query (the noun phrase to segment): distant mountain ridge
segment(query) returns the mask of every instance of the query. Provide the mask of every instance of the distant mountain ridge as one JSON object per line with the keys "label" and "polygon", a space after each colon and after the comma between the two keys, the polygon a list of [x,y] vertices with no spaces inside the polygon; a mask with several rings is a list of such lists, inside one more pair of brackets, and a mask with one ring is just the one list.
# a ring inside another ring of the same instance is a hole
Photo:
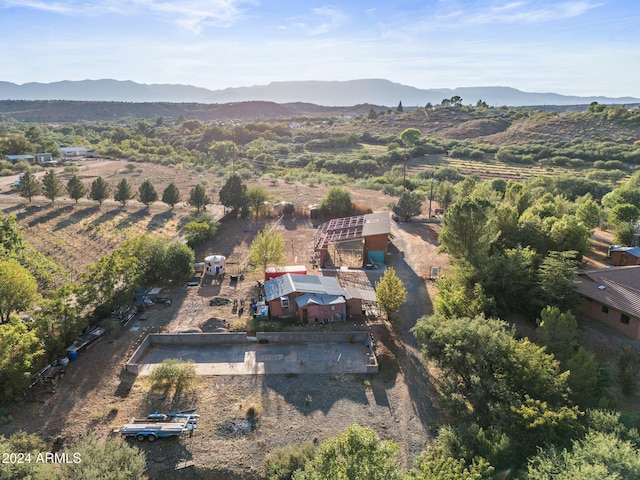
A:
{"label": "distant mountain ridge", "polygon": [[451,89],[421,89],[381,79],[367,79],[344,81],[299,81],[273,82],[267,85],[261,85],[214,90],[188,85],[166,84],[141,84],[131,81],[101,80],[64,81],[49,83],[26,83],[22,85],[0,81],[0,100],[59,100],[82,101],[194,103],[215,104],[250,101],[266,101],[278,103],[302,102],[326,106],[349,106],[363,104],[382,105],[394,108],[401,101],[404,107],[423,106],[428,103],[439,104],[443,99],[458,96],[462,98],[462,103],[466,105],[482,100],[491,106],[503,106],[581,105],[595,102],[607,104],[640,104],[640,99],[631,97],[570,96],[553,93],[539,93],[525,92],[509,87],[462,87]]}

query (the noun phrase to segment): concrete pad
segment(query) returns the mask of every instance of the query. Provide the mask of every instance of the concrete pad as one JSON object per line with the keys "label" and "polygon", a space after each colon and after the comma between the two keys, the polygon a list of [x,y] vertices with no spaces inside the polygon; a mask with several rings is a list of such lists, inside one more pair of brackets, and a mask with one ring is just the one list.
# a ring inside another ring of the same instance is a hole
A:
{"label": "concrete pad", "polygon": [[196,372],[201,375],[243,375],[266,374],[315,373],[367,373],[367,366],[370,361],[369,349],[360,344],[319,342],[297,344],[279,343],[260,344],[254,343],[206,345],[192,345],[160,344],[151,346],[144,356],[140,359],[138,372],[141,376],[150,374],[154,367],[167,359],[191,360],[195,362]]}

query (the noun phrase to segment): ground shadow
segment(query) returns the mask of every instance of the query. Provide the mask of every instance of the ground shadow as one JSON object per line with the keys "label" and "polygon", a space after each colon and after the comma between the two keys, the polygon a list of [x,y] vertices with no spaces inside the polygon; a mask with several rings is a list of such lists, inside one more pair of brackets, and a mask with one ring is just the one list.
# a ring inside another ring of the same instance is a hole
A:
{"label": "ground shadow", "polygon": [[[302,414],[307,416],[319,411],[326,415],[338,401],[347,400],[364,406],[368,404],[363,381],[366,375],[362,374],[352,374],[336,373],[334,374],[287,374],[283,375],[275,374],[264,375],[262,386],[265,399],[269,397],[268,390],[272,390],[278,393],[286,403],[296,409]],[[314,379],[313,386],[310,388],[309,375],[313,375]]]}
{"label": "ground shadow", "polygon": [[37,212],[41,212],[42,214],[32,219],[27,223],[28,227],[32,227],[36,226],[40,224],[45,224],[66,213],[74,209],[73,207],[68,205],[66,206],[55,207],[52,203],[42,207],[31,208],[27,209],[27,213],[35,215]]}
{"label": "ground shadow", "polygon": [[114,219],[123,211],[119,208],[115,208],[117,209],[112,209],[105,212],[97,218],[92,221],[91,224],[94,228],[106,222]]}
{"label": "ground shadow", "polygon": [[158,230],[164,227],[167,222],[168,222],[176,216],[175,212],[172,210],[167,210],[167,211],[160,213],[154,215],[148,223],[147,230],[152,231]]}
{"label": "ground shadow", "polygon": [[[150,212],[148,208],[144,207],[136,211],[130,213],[121,219],[116,225],[116,229],[125,229],[137,224],[147,217],[150,216]],[[122,212],[126,213],[123,207]]]}
{"label": "ground shadow", "polygon": [[71,215],[64,219],[60,221],[55,225],[53,230],[55,231],[63,229],[78,223],[83,220],[95,214],[99,211],[100,207],[97,205],[77,210]]}

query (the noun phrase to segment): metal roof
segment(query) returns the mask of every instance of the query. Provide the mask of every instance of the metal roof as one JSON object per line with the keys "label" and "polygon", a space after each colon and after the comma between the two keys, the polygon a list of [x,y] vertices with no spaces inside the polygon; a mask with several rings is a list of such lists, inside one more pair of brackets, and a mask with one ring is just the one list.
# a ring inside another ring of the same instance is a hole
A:
{"label": "metal roof", "polygon": [[333,305],[342,304],[346,303],[346,302],[343,296],[335,295],[319,295],[307,293],[303,295],[296,298],[295,301],[298,307],[301,308],[311,305]]}
{"label": "metal roof", "polygon": [[579,284],[578,291],[581,295],[635,317],[640,317],[640,266],[625,266],[585,271],[578,275]]}
{"label": "metal roof", "polygon": [[264,282],[265,298],[266,301],[271,301],[280,297],[287,296],[294,292],[305,293],[310,293],[324,295],[335,295],[344,296],[344,291],[338,282],[336,278],[312,275],[295,274],[287,273],[287,274],[268,280]]}
{"label": "metal roof", "polygon": [[374,290],[357,288],[357,287],[346,286],[344,288],[346,295],[347,300],[353,298],[355,298],[370,302],[378,302]]}
{"label": "metal roof", "polygon": [[611,252],[615,252],[617,251],[621,252],[625,252],[635,257],[640,257],[640,247],[617,246],[615,246],[615,245],[610,247],[609,251]]}

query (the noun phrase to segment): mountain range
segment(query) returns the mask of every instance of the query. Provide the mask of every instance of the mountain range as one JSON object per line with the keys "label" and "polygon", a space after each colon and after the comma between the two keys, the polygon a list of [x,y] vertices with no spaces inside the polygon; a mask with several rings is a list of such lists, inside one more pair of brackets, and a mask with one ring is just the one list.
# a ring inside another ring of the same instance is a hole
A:
{"label": "mountain range", "polygon": [[0,100],[50,100],[128,102],[154,102],[218,104],[249,101],[268,101],[278,103],[303,102],[326,106],[348,106],[366,104],[394,107],[401,103],[406,107],[440,104],[442,100],[460,96],[464,105],[475,104],[479,99],[491,106],[583,105],[595,102],[607,104],[640,104],[640,99],[631,97],[614,98],[601,96],[570,96],[553,93],[539,93],[525,92],[509,87],[498,86],[490,87],[469,87],[433,89],[421,89],[381,79],[365,79],[345,81],[295,81],[273,82],[267,85],[261,85],[213,90],[189,85],[169,84],[142,84],[131,81],[104,79],[100,80],[65,81],[49,83],[26,83],[21,85],[0,81]]}

